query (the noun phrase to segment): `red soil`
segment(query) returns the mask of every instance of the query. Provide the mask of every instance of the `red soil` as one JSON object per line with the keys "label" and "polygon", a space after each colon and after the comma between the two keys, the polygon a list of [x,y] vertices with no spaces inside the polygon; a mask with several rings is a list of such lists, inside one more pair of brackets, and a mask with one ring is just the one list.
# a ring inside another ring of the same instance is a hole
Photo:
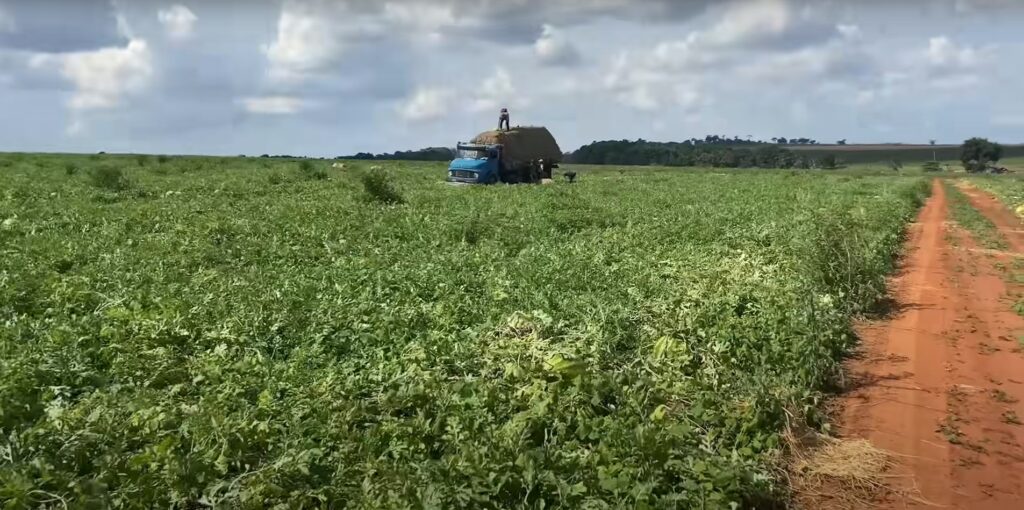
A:
{"label": "red soil", "polygon": [[[887,480],[893,491],[869,506],[877,508],[929,508],[998,509],[1024,508],[1024,426],[1012,423],[1017,415],[1024,421],[1024,356],[1020,353],[1016,334],[1024,331],[1024,320],[1012,310],[1003,276],[995,270],[993,261],[1011,262],[1014,254],[982,254],[968,235],[947,224],[947,200],[942,184],[936,179],[932,196],[910,229],[907,254],[900,272],[889,283],[896,304],[891,318],[858,326],[863,353],[847,367],[854,386],[842,399],[841,434],[848,438],[865,437],[877,447],[891,452],[896,463]],[[1022,225],[993,199],[973,189],[971,199],[983,213],[993,219],[1018,253],[1024,253],[1024,239],[1009,240]]]}

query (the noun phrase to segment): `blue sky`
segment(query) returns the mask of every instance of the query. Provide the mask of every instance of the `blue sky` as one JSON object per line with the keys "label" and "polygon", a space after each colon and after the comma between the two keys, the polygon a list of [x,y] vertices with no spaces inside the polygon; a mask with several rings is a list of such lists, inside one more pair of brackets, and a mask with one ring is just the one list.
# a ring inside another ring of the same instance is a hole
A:
{"label": "blue sky", "polygon": [[0,151],[142,152],[234,155],[270,153],[322,156],[452,145],[494,125],[501,106],[511,109],[513,123],[550,126],[565,151],[601,139],[679,140],[709,134],[760,138],[806,136],[829,142],[842,138],[854,142],[958,142],[975,134],[1008,143],[1024,143],[1024,69],[1019,64],[1024,48],[1024,3],[1013,0],[737,0],[733,1],[611,0],[0,0]]}

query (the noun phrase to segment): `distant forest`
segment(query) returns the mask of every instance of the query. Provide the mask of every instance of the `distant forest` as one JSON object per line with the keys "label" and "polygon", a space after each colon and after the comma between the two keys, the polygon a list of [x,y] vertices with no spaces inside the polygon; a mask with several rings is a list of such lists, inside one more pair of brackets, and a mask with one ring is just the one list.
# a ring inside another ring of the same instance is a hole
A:
{"label": "distant forest", "polygon": [[836,156],[825,155],[815,158],[766,142],[710,138],[706,141],[694,139],[683,142],[651,142],[643,140],[630,141],[626,140],[593,142],[567,155],[567,162],[582,164],[611,165],[705,166],[733,168],[794,168],[833,167],[836,163]]}
{"label": "distant forest", "polygon": [[[771,143],[764,141],[709,135],[702,139],[695,138],[682,142],[616,141],[595,142],[565,155],[565,161],[569,163],[686,166],[700,165],[730,167],[757,167],[776,168],[783,164],[785,168],[796,167],[809,168],[815,166],[817,161],[807,157],[796,156],[790,151],[780,148],[776,144],[814,145],[819,142],[808,138],[773,138]],[[449,161],[455,157],[455,152],[452,148],[433,147],[416,150],[377,154],[364,152],[335,158],[345,160],[435,161]]]}
{"label": "distant forest", "polygon": [[352,160],[379,160],[402,161],[451,161],[455,156],[455,152],[453,149],[441,147],[434,147],[411,151],[400,151],[393,153],[384,153],[375,155],[370,153],[361,152],[350,156],[340,156],[335,159]]}
{"label": "distant forest", "polygon": [[[830,168],[856,163],[886,163],[895,165],[936,160],[956,160],[960,158],[960,146],[901,146],[897,144],[881,147],[847,146],[846,140],[840,140],[833,145],[820,145],[815,139],[778,137],[767,141],[710,135],[703,138],[694,138],[681,142],[656,142],[640,139],[636,140],[596,141],[564,154],[564,163],[603,165],[640,165],[731,168]],[[361,160],[437,161],[449,161],[455,157],[455,151],[449,148],[433,147],[418,150],[379,154],[361,153],[350,156],[342,156],[336,159]],[[1005,146],[1005,157],[1024,157],[1024,145]]]}

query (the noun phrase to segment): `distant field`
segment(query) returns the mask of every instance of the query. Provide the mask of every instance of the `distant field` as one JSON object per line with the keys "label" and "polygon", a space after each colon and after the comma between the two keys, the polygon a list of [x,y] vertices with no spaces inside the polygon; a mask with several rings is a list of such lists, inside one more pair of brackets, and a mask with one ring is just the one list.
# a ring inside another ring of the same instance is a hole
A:
{"label": "distant field", "polygon": [[[862,163],[883,162],[897,160],[904,163],[929,161],[934,158],[940,161],[948,160],[953,161],[960,160],[960,145],[898,145],[874,144],[872,145],[792,145],[785,148],[814,157],[818,157],[830,154],[836,154],[844,163]],[[1024,157],[1024,145],[1004,145],[1004,157]]]}

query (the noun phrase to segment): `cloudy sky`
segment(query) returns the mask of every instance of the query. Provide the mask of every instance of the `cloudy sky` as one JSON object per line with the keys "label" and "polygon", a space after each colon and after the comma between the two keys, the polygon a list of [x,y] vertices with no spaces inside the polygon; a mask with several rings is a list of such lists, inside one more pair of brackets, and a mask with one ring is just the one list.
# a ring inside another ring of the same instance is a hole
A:
{"label": "cloudy sky", "polygon": [[1024,142],[1024,1],[1005,0],[248,0],[0,0],[0,150],[236,154],[282,153],[321,156],[452,145],[494,125],[501,106],[511,109],[513,123],[549,125],[565,150],[599,139],[679,140],[711,133],[740,137],[806,136],[828,141],[958,142],[974,134],[1009,142]]}

